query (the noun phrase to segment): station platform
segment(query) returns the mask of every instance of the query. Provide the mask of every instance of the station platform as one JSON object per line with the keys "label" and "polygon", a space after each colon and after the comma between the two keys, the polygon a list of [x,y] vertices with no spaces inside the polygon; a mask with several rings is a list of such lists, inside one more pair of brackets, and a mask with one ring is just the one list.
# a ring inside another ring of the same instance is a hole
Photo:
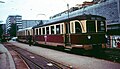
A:
{"label": "station platform", "polygon": [[0,43],[0,69],[16,69],[15,66],[14,62],[11,55],[7,49]]}
{"label": "station platform", "polygon": [[[16,46],[17,46],[26,50],[34,53],[44,57],[60,63],[63,64],[73,67],[73,69],[120,69],[120,64],[118,63],[113,62],[100,59],[98,59],[90,57],[83,56],[72,54],[67,53],[59,51],[54,50],[41,47],[37,46],[30,46],[27,44],[25,44],[17,42],[9,42],[11,43]],[[1,64],[0,65],[1,68],[0,69],[9,69],[9,68],[11,69],[15,69],[15,66],[12,58],[10,54],[5,47],[1,44],[0,45],[0,52],[4,53],[2,54],[0,54],[0,63],[3,63]],[[7,65],[7,68],[6,67]]]}
{"label": "station platform", "polygon": [[104,60],[103,59],[99,59],[90,57],[83,56],[72,54],[67,53],[59,51],[46,48],[45,48],[38,46],[30,46],[27,44],[25,44],[17,42],[9,42],[12,43],[12,44],[17,46],[21,48],[22,48],[31,52],[39,55],[52,60],[58,62],[62,64],[64,64],[68,66],[73,67],[73,69],[120,69],[120,64],[118,63],[113,62]]}

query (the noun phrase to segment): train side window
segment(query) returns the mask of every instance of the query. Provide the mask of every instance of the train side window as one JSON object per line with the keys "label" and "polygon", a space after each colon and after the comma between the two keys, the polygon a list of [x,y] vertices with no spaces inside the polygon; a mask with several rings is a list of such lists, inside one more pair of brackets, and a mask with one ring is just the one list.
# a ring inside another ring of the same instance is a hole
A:
{"label": "train side window", "polygon": [[33,33],[35,36],[35,29],[33,29]]}
{"label": "train side window", "polygon": [[56,25],[56,34],[60,34],[60,25]]}
{"label": "train side window", "polygon": [[39,35],[41,35],[41,28],[39,28]]}
{"label": "train side window", "polygon": [[54,26],[51,26],[51,34],[54,34]]}
{"label": "train side window", "polygon": [[27,31],[25,29],[25,35],[27,35]]}
{"label": "train side window", "polygon": [[46,27],[46,34],[49,34],[49,27]]}
{"label": "train side window", "polygon": [[31,32],[27,31],[28,32],[28,36],[31,34],[29,33]]}
{"label": "train side window", "polygon": [[26,29],[25,31],[25,35],[29,34],[28,33]]}
{"label": "train side window", "polygon": [[79,22],[75,22],[75,29],[76,33],[82,33],[82,30],[81,26]]}
{"label": "train side window", "polygon": [[30,34],[31,36],[31,30],[28,30]]}
{"label": "train side window", "polygon": [[36,29],[36,35],[38,35],[38,29]]}
{"label": "train side window", "polygon": [[42,32],[44,36],[45,33],[45,28],[42,28]]}
{"label": "train side window", "polygon": [[31,28],[30,32],[32,36],[33,35],[32,30]]}

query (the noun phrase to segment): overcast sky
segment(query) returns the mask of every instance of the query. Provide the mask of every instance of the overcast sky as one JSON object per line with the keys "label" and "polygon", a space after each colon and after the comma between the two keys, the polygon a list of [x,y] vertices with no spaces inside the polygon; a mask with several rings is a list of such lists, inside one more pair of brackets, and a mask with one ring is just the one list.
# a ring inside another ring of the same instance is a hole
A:
{"label": "overcast sky", "polygon": [[[3,23],[5,23],[5,19],[6,20],[9,15],[21,15],[23,20],[30,20],[43,19],[47,19],[51,16],[55,14],[59,13],[67,9],[67,2],[71,8],[72,7],[76,5],[77,4],[81,4],[85,1],[93,1],[91,0],[0,0],[1,1],[6,2],[4,3],[0,3],[0,22],[1,20],[4,21]],[[42,15],[43,14],[45,15]]]}

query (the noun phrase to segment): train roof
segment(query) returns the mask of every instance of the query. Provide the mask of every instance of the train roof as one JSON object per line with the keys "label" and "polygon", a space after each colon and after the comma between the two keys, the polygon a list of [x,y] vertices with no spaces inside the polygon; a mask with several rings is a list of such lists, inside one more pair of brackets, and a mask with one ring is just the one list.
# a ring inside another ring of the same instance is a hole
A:
{"label": "train roof", "polygon": [[37,25],[32,28],[35,28],[45,26],[58,23],[67,22],[71,21],[72,20],[78,20],[76,19],[83,20],[92,20],[90,19],[95,20],[106,20],[106,18],[102,16],[96,15],[86,14],[82,14],[84,15],[80,15],[72,17],[70,15],[69,19],[68,17],[60,19],[59,18],[53,19],[51,19],[46,23],[42,25]]}
{"label": "train roof", "polygon": [[29,28],[19,29],[18,32],[20,31],[23,31],[32,29],[32,27],[27,27]]}

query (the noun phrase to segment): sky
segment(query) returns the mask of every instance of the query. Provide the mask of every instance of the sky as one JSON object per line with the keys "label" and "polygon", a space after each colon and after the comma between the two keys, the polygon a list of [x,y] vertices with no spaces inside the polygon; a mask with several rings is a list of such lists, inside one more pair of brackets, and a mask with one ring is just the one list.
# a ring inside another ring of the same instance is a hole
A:
{"label": "sky", "polygon": [[69,4],[69,7],[73,7],[77,4],[81,4],[85,1],[93,1],[91,0],[0,0],[1,1],[6,2],[4,3],[0,3],[0,21],[4,21],[1,23],[6,23],[6,20],[9,15],[20,15],[22,16],[22,20],[36,20],[49,19],[49,17],[61,12],[67,9],[67,4]]}

